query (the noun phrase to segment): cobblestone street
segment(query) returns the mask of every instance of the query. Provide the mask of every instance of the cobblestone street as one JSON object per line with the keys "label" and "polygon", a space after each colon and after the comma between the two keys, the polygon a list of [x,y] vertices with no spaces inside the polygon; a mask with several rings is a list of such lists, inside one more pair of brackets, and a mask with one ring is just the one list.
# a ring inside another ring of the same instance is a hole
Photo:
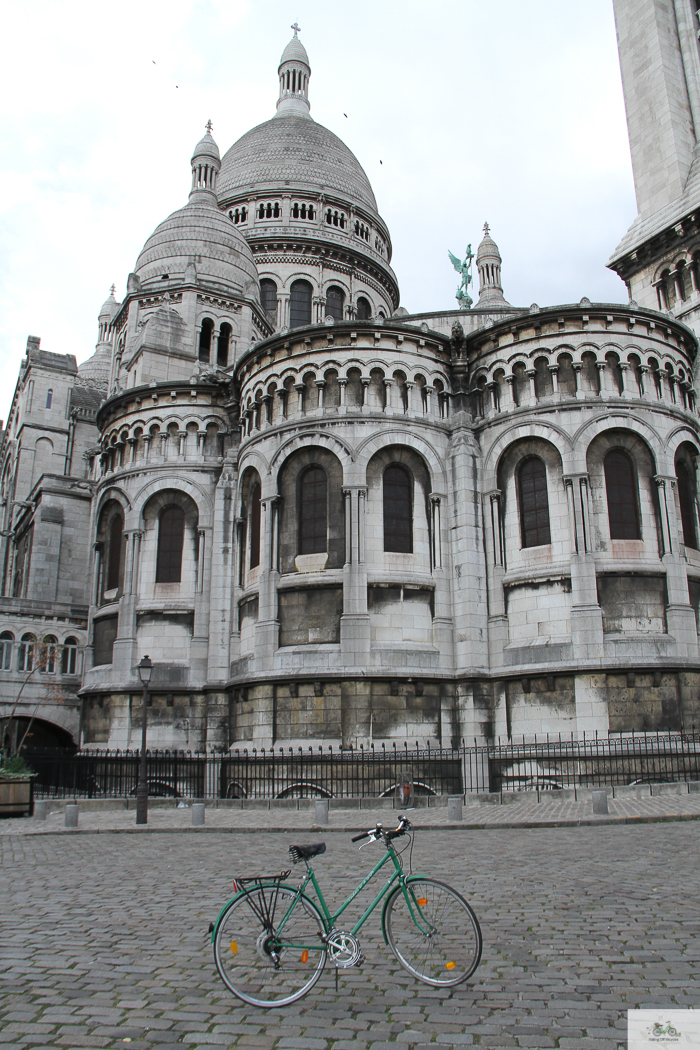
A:
{"label": "cobblestone street", "polygon": [[[290,835],[179,834],[9,835],[2,837],[3,931],[2,1047],[86,1047],[146,1050],[219,1046],[311,1050],[380,1050],[388,1046],[441,1046],[611,1048],[625,1045],[627,1007],[698,1006],[700,908],[697,822],[629,826],[417,832],[412,867],[446,879],[465,894],[479,915],[484,935],[484,960],[471,982],[450,992],[431,990],[401,970],[382,942],[377,918],[372,918],[361,935],[366,961],[361,970],[341,971],[338,993],[329,969],[306,999],[283,1011],[262,1011],[244,1005],[229,995],[215,972],[206,929],[229,894],[232,874],[286,868]],[[315,867],[331,901],[345,895],[378,854],[378,845],[358,851],[343,834],[333,834]],[[311,841],[323,836],[308,831],[294,838]]]}

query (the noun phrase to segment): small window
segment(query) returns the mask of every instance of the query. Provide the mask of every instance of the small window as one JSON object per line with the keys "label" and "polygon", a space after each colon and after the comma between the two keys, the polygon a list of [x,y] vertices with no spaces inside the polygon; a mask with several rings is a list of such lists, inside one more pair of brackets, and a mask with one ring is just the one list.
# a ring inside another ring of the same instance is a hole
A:
{"label": "small window", "polygon": [[199,342],[199,360],[205,363],[210,363],[211,346],[214,323],[211,319],[205,318],[202,323]]}
{"label": "small window", "polygon": [[122,557],[123,533],[123,518],[121,512],[117,511],[114,515],[110,524],[108,536],[107,566],[105,590],[109,591],[118,589],[120,584],[120,573]]}
{"label": "small window", "polygon": [[61,660],[61,672],[65,675],[76,675],[78,641],[73,637],[68,637],[63,646]]}
{"label": "small window", "polygon": [[9,632],[5,631],[0,634],[0,670],[6,671],[11,669],[12,652],[14,640],[13,635]]}
{"label": "small window", "polygon": [[232,331],[231,325],[226,322],[221,325],[220,332],[218,339],[217,350],[217,364],[224,369],[228,364],[230,342]]}
{"label": "small window", "polygon": [[397,465],[387,467],[383,477],[383,506],[384,552],[412,553],[412,488],[411,479],[405,468]]}
{"label": "small window", "polygon": [[161,513],[159,521],[156,573],[156,583],[181,583],[182,556],[184,537],[184,512],[180,507],[170,506]]}
{"label": "small window", "polygon": [[299,547],[301,555],[327,552],[327,481],[325,472],[319,467],[311,467],[302,474],[300,485],[300,538]]}
{"label": "small window", "polygon": [[339,287],[333,286],[327,289],[325,312],[326,316],[331,316],[338,321],[343,321],[344,301],[345,297],[343,292]]}
{"label": "small window", "polygon": [[605,457],[604,465],[610,532],[611,539],[641,539],[640,532],[638,510],[637,489],[633,464],[628,454],[620,449],[609,451]]}
{"label": "small window", "polygon": [[51,674],[56,674],[57,639],[53,636],[46,636],[43,640],[41,649],[40,660],[40,669],[42,673]]}
{"label": "small window", "polygon": [[277,285],[272,279],[265,278],[260,281],[261,297],[261,304],[264,311],[269,315],[273,315],[273,318],[276,318],[277,305]]}
{"label": "small window", "polygon": [[308,281],[302,280],[298,280],[292,283],[290,291],[290,328],[295,328],[311,324],[312,286]]}
{"label": "small window", "polygon": [[250,515],[250,568],[252,569],[260,565],[261,505],[261,490],[260,485],[255,484],[252,491]]}
{"label": "small window", "polygon": [[691,473],[685,463],[679,460],[676,464],[676,472],[684,546],[694,549],[698,549],[695,506],[695,487],[691,479]]}
{"label": "small window", "polygon": [[367,298],[360,296],[357,301],[357,310],[356,315],[358,320],[370,320],[372,315],[371,306]]}
{"label": "small window", "polygon": [[46,404],[46,409],[50,409],[52,405],[53,394],[53,390],[49,389],[47,393]]}
{"label": "small window", "polygon": [[520,508],[522,548],[526,548],[550,544],[551,540],[546,471],[545,464],[539,457],[532,456],[525,459],[519,467],[517,477]]}
{"label": "small window", "polygon": [[34,653],[36,638],[31,634],[26,634],[22,636],[19,648],[18,659],[18,670],[21,672],[31,672],[34,668]]}

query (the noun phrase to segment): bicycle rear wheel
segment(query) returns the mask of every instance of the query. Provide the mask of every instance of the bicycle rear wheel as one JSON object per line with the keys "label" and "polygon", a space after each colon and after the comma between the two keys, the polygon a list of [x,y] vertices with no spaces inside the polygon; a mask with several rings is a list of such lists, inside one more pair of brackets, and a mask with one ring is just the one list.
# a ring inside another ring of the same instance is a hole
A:
{"label": "bicycle rear wheel", "polygon": [[408,879],[406,887],[407,899],[401,886],[393,892],[387,903],[385,915],[385,931],[388,943],[399,962],[408,972],[423,982],[436,987],[450,987],[464,982],[474,973],[480,962],[482,947],[482,936],[478,921],[473,911],[459,893],[441,881],[429,878]]}
{"label": "bicycle rear wheel", "polygon": [[[303,997],[319,979],[326,962],[326,947],[320,936],[326,932],[321,914],[312,901],[305,897],[298,898],[295,890],[264,883],[249,889],[230,903],[219,920],[213,940],[214,959],[220,976],[231,992],[245,1002],[258,1007],[276,1007],[285,1006]],[[260,916],[270,910],[270,901],[274,901],[274,909],[267,929]]]}

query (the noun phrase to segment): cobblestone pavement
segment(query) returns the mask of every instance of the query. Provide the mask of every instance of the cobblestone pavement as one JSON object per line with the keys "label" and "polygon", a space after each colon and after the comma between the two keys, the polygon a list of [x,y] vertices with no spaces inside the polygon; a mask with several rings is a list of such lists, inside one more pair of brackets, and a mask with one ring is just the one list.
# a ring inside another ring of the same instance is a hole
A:
{"label": "cobblestone pavement", "polygon": [[[329,970],[305,999],[284,1011],[251,1009],[228,994],[214,970],[206,927],[230,893],[231,874],[285,867],[290,834],[241,835],[205,834],[4,835],[0,840],[3,913],[0,1043],[2,1050],[81,1047],[127,1050],[209,1050],[213,1047],[272,1048],[279,1050],[383,1050],[388,1047],[469,1046],[614,1050],[625,1045],[627,1008],[698,1007],[700,967],[700,829],[694,821],[613,826],[417,832],[412,866],[448,880],[470,898],[484,929],[484,957],[470,983],[448,992],[429,989],[402,971],[385,948],[374,916],[361,935],[366,962],[360,970],[341,971],[338,993]],[[339,899],[372,864],[380,846],[369,846],[359,853],[346,836],[333,834],[315,867],[331,901]],[[307,842],[322,837],[306,831]]]}
{"label": "cobblestone pavement", "polygon": [[[463,808],[462,827],[481,826],[605,823],[685,817],[689,819],[700,819],[700,792],[688,793],[682,783],[677,789],[682,793],[640,797],[629,795],[608,799],[609,817],[594,817],[591,800],[533,801],[525,800],[503,805],[486,804],[468,805]],[[314,826],[315,812],[313,808],[297,810],[247,810],[206,808],[206,830],[307,830]],[[135,810],[115,810],[101,813],[80,811],[78,832],[103,831],[194,830],[200,834],[202,829],[191,829],[192,813],[190,808],[178,809],[174,805],[169,808],[150,808],[148,829],[135,827]],[[328,828],[332,831],[354,831],[366,829],[378,822],[390,827],[398,815],[390,809],[366,810],[330,809]],[[0,836],[55,833],[77,834],[64,826],[64,813],[57,808],[45,820],[11,819],[0,821]],[[419,829],[450,827],[447,806],[417,809],[407,814]]]}

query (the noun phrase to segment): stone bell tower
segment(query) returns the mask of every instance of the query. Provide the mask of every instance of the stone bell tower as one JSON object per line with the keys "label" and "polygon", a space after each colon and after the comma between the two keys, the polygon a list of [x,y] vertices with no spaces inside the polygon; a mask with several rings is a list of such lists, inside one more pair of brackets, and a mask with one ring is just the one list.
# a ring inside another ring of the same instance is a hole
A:
{"label": "stone bell tower", "polygon": [[631,298],[641,306],[668,311],[700,333],[700,144],[700,54],[698,37],[700,0],[613,0],[638,214],[607,264],[626,282]]}

